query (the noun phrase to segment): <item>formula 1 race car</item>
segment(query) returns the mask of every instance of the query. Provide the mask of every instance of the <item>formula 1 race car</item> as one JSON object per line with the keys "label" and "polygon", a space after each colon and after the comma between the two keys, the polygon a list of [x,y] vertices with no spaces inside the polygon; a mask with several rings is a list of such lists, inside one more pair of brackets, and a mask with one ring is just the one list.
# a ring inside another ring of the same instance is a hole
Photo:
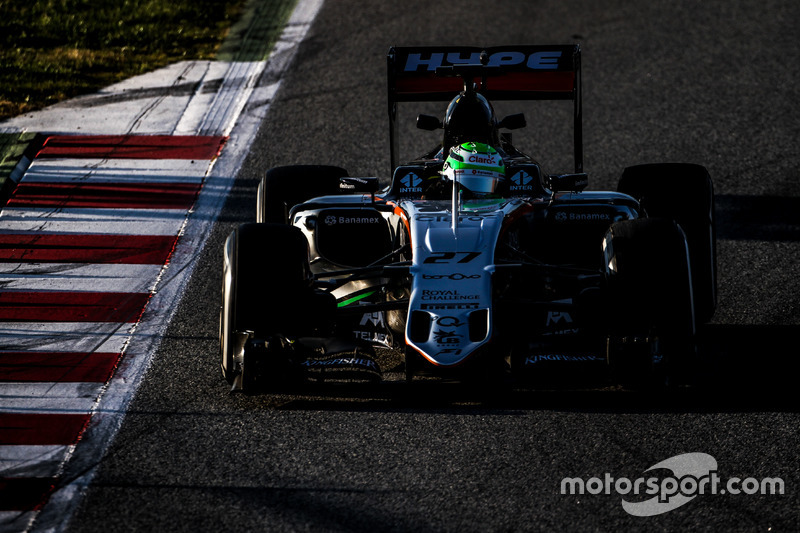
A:
{"label": "formula 1 race car", "polygon": [[[588,191],[582,153],[580,49],[577,45],[537,46],[490,47],[396,47],[387,53],[392,179],[382,190],[376,177],[350,177],[342,167],[313,165],[279,167],[268,170],[258,189],[256,223],[242,224],[225,241],[220,336],[222,373],[235,390],[269,389],[309,377],[368,376],[380,381],[381,370],[373,357],[377,348],[395,351],[403,357],[405,377],[432,376],[462,380],[537,379],[554,369],[587,368],[621,383],[639,386],[690,377],[697,360],[696,328],[711,318],[716,306],[715,238],[713,184],[704,166],[678,163],[637,165],[624,169],[616,192]],[[571,100],[574,104],[574,172],[551,174],[513,145],[510,130],[526,126],[522,113],[497,120],[490,100]],[[427,131],[442,130],[441,143],[414,161],[398,165],[397,103],[450,101],[443,118],[420,114],[416,126]]]}

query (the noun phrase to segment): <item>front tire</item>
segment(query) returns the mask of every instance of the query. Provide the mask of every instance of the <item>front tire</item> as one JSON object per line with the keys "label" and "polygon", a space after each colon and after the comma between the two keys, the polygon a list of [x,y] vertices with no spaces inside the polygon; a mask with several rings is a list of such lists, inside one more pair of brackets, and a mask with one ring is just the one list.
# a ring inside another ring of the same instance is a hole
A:
{"label": "front tire", "polygon": [[336,301],[331,294],[317,292],[312,289],[306,238],[298,228],[281,224],[243,224],[231,233],[226,241],[223,273],[220,333],[221,366],[224,377],[231,385],[241,372],[248,338],[269,339],[275,337],[296,337],[309,335],[326,328]]}
{"label": "front tire", "polygon": [[682,379],[696,368],[695,332],[696,326],[691,271],[685,234],[675,221],[661,218],[646,218],[613,223],[604,240],[604,252],[610,297],[608,361],[622,383],[640,385],[663,378]]}

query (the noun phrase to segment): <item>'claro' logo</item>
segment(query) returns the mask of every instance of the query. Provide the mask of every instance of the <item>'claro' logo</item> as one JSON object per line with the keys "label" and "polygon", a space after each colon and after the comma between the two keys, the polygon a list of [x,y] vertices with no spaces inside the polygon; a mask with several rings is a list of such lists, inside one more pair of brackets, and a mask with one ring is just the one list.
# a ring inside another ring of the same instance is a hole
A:
{"label": "'claro' logo", "polygon": [[492,156],[470,155],[468,158],[468,162],[473,163],[489,164],[494,165],[498,164],[498,159],[493,158]]}
{"label": "'claro' logo", "polygon": [[[532,53],[528,55],[522,52],[512,51],[504,51],[491,54],[488,59],[487,66],[493,67],[500,66],[523,65],[530,69],[539,70],[557,70],[558,62],[562,55],[562,51],[541,51]],[[433,52],[425,57],[420,53],[409,53],[405,64],[404,71],[413,72],[420,70],[435,71],[436,67],[460,64],[480,64],[480,52],[466,54],[456,53]]]}

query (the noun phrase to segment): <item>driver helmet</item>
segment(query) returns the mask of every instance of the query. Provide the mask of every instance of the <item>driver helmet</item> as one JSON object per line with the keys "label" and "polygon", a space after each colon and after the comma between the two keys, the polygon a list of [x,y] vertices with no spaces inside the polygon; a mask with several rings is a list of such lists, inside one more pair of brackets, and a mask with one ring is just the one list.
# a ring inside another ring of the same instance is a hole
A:
{"label": "driver helmet", "polygon": [[465,142],[452,148],[441,173],[447,181],[457,182],[477,196],[487,196],[495,193],[501,181],[505,180],[505,165],[503,159],[496,149],[489,145],[481,142]]}
{"label": "driver helmet", "polygon": [[452,147],[467,141],[480,142],[497,146],[499,142],[496,117],[492,106],[483,95],[473,92],[458,94],[448,105],[443,123],[444,132],[443,139],[443,148],[446,153]]}

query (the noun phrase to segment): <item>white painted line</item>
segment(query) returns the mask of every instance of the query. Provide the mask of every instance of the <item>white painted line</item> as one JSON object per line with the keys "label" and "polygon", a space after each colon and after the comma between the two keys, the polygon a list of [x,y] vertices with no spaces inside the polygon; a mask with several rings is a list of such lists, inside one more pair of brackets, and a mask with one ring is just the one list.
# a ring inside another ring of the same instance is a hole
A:
{"label": "white painted line", "polygon": [[211,87],[221,87],[230,67],[230,63],[218,61],[210,64],[205,77],[191,98],[174,128],[173,133],[177,135],[195,135],[202,130],[201,125],[206,114],[211,107],[217,95],[218,90],[210,90]]}
{"label": "white painted line", "polygon": [[253,89],[265,66],[265,62],[260,61],[256,62],[230,62],[221,89],[216,92],[214,100],[203,118],[198,131],[202,135],[228,135],[233,127],[236,119],[249,99]]}
{"label": "white painted line", "polygon": [[104,387],[104,383],[86,382],[43,382],[23,383],[5,382],[0,390],[0,409],[4,412],[71,414],[84,414],[90,412]]}
{"label": "white painted line", "polygon": [[0,349],[7,351],[48,351],[71,352],[108,352],[117,353],[121,352],[129,340],[134,324],[103,323],[85,322],[59,322],[45,323],[23,322],[0,322]]}
{"label": "white painted line", "polygon": [[157,183],[201,183],[209,167],[209,160],[182,160],[170,159],[156,160],[134,159],[44,159],[34,160],[24,177],[24,183],[41,182],[83,182],[89,180],[93,183],[126,183],[130,182]]}
{"label": "white painted line", "polygon": [[51,208],[40,208],[6,207],[0,213],[0,228],[9,231],[98,234],[133,235],[178,235],[185,222],[186,216],[186,209],[119,209],[103,208],[99,209],[77,208],[67,208],[55,210]]}
{"label": "white painted line", "polygon": [[[163,133],[167,134],[174,133],[175,126],[187,112],[193,97],[202,87],[210,75],[214,75],[218,66],[215,61],[193,61],[176,64],[176,68],[181,69],[179,75],[170,86],[157,88],[165,92],[163,96],[149,102],[147,106],[143,108],[139,105],[141,110],[132,122],[128,132],[141,134]],[[134,100],[129,102],[135,105]]]}
{"label": "white painted line", "polygon": [[0,477],[55,477],[59,472],[60,465],[70,452],[73,446],[69,445],[0,445]]}
{"label": "white painted line", "polygon": [[46,263],[17,264],[9,263],[0,263],[0,290],[32,290],[112,292],[134,292],[141,293],[153,290],[163,266],[155,265]]}

